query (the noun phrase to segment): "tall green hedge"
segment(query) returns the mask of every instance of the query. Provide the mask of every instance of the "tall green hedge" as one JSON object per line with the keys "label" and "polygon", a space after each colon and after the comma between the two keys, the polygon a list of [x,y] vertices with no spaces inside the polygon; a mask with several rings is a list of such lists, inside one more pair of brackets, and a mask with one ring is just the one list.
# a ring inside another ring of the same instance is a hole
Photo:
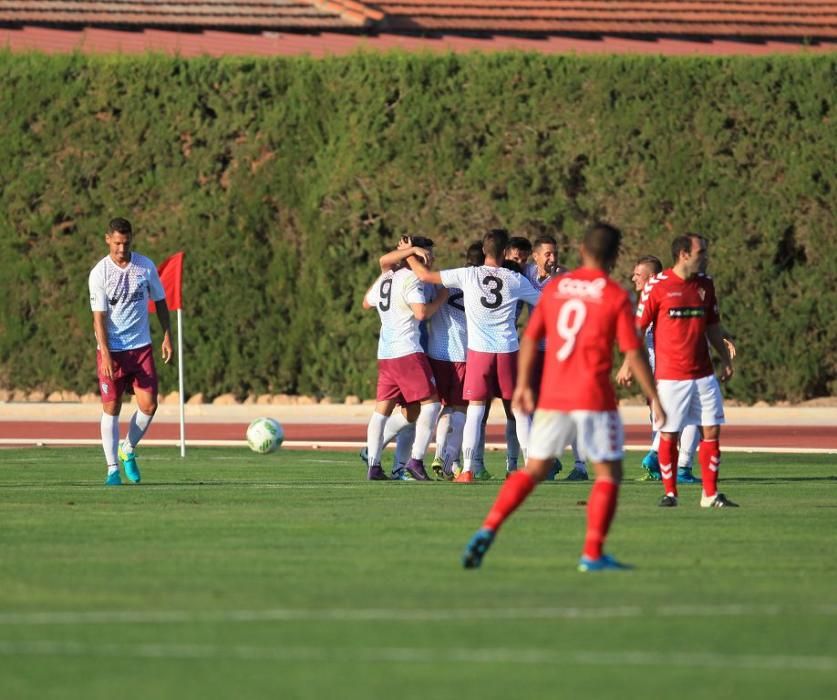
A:
{"label": "tall green hedge", "polygon": [[[802,399],[837,392],[837,247],[835,243],[837,55],[751,58],[572,57],[514,53],[458,55],[360,54],[345,58],[201,59],[0,54],[0,386],[89,391],[95,388],[92,328],[86,288],[88,270],[106,253],[102,233],[110,216],[125,215],[136,225],[136,249],[159,261],[177,249],[187,251],[184,310],[188,385],[192,393],[296,392],[335,396],[372,394],[377,317],[359,306],[363,293],[376,275],[376,258],[403,233],[429,234],[441,243],[442,263],[457,264],[464,246],[494,224],[527,234],[547,232],[557,235],[565,262],[575,262],[575,242],[588,222],[603,217],[628,233],[617,274],[627,281],[635,255],[654,252],[668,262],[670,238],[691,229],[707,233],[726,326],[737,336],[741,360],[728,394],[746,400]],[[163,390],[176,388],[174,371],[163,372]]]}

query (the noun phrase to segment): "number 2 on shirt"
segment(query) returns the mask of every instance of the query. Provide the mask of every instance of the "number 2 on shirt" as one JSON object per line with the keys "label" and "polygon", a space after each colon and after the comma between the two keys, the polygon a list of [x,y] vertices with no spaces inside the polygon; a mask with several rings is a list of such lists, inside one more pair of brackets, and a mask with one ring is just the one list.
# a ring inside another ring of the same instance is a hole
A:
{"label": "number 2 on shirt", "polygon": [[586,305],[580,299],[570,299],[562,305],[557,318],[556,328],[559,336],[564,342],[558,350],[556,354],[558,361],[565,361],[572,353],[574,349],[577,335],[585,322],[587,313]]}

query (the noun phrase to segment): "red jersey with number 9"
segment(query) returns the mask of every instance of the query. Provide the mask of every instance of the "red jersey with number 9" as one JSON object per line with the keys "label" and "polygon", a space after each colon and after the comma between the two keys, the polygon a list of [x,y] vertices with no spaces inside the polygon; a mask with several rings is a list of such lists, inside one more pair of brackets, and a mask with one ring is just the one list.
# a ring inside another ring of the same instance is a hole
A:
{"label": "red jersey with number 9", "polygon": [[611,379],[614,340],[623,353],[640,348],[641,344],[633,319],[633,310],[628,292],[602,271],[589,268],[580,268],[553,279],[544,289],[525,331],[525,337],[537,341],[546,336],[546,355],[538,403],[540,409],[567,411],[576,410],[605,411],[615,410],[617,406],[615,393]]}

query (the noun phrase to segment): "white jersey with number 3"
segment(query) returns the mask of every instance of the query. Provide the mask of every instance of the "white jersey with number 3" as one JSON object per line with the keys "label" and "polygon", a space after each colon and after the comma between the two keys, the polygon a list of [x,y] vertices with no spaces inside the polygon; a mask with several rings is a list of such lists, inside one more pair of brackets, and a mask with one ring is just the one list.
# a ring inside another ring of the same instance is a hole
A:
{"label": "white jersey with number 3", "polygon": [[410,304],[418,303],[422,304],[426,303],[424,287],[412,271],[406,268],[395,271],[387,271],[380,276],[367,293],[366,302],[377,309],[381,320],[381,328],[378,346],[378,359],[390,359],[402,357],[423,351],[420,342],[420,331],[419,322],[415,317]]}
{"label": "white jersey with number 3", "polygon": [[517,302],[521,300],[533,305],[538,302],[540,294],[524,276],[506,268],[482,265],[441,271],[442,284],[448,288],[458,288],[462,290],[467,324],[468,349],[488,353],[507,353],[517,351],[519,347],[516,325]]}

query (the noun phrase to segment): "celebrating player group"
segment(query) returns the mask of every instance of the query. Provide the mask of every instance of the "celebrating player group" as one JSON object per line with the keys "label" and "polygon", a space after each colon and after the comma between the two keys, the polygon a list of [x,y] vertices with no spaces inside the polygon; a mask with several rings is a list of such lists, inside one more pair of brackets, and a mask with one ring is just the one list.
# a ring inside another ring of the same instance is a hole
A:
{"label": "celebrating player group", "polygon": [[[507,421],[506,479],[488,515],[465,549],[462,562],[466,568],[478,568],[501,526],[541,480],[553,478],[561,468],[559,457],[569,445],[573,450],[574,466],[567,479],[588,480],[587,463],[591,465],[594,479],[587,506],[587,530],[578,569],[585,572],[629,568],[602,550],[615,513],[622,474],[624,435],[611,377],[613,344],[626,356],[617,378],[625,386],[635,379],[650,403],[652,427],[659,433],[652,452],[664,490],[659,506],[678,506],[678,482],[697,481],[686,466],[678,473],[678,440],[686,429],[700,435],[701,508],[737,507],[718,488],[720,427],[724,422],[723,401],[708,346],[720,356],[720,380],[732,377],[734,348],[722,327],[713,281],[706,275],[707,241],[696,233],[679,236],[671,243],[672,266],[666,269],[652,256],[641,257],[636,268],[656,260],[656,269],[646,275],[635,314],[627,291],[609,276],[618,255],[622,232],[602,222],[587,229],[580,246],[581,267],[569,272],[557,264],[554,238],[510,238],[504,229],[492,229],[469,248],[466,266],[435,272],[432,240],[424,238],[403,238],[396,249],[380,258],[381,274],[364,296],[364,308],[376,308],[381,320],[378,360],[377,404],[369,423],[364,457],[369,480],[430,480],[423,461],[435,430],[437,447],[431,470],[440,478],[465,483],[490,477],[482,461],[488,407],[494,398],[501,398]],[[396,439],[396,457],[390,476],[380,462],[385,444]],[[529,315],[522,339],[518,339],[517,320],[525,306]],[[652,371],[640,333],[657,365]]]}

